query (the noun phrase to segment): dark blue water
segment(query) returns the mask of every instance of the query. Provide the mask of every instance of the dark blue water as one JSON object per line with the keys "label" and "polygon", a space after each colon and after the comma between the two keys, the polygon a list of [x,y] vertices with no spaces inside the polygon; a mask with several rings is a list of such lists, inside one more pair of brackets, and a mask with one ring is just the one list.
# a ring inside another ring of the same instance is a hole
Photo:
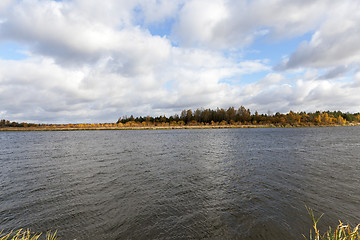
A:
{"label": "dark blue water", "polygon": [[119,131],[37,132],[0,132],[0,228],[6,231],[24,227],[40,232],[57,229],[61,239],[277,239],[302,239],[301,233],[308,234],[312,224],[304,205],[312,207],[318,213],[325,213],[320,226],[336,225],[339,219],[354,225],[360,222],[360,127],[339,127],[335,128],[239,129]]}

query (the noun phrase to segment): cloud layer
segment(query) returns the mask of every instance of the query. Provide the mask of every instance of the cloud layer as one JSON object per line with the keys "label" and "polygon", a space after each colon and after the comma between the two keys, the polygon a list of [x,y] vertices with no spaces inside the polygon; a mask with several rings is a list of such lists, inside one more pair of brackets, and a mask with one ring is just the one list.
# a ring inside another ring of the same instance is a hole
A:
{"label": "cloud layer", "polygon": [[[228,0],[124,1],[110,0],[103,2],[92,0],[73,0],[61,1],[39,0],[23,0],[19,1],[1,1],[0,6],[0,44],[13,43],[21,46],[26,56],[22,59],[0,59],[0,118],[21,121],[50,122],[114,122],[119,116],[127,114],[142,115],[174,114],[185,108],[244,106],[265,113],[269,110],[274,112],[328,110],[359,111],[360,71],[360,24],[360,4],[355,1],[304,1],[266,0],[243,1]],[[294,41],[306,35],[310,36],[274,65],[269,65],[273,56],[260,55],[256,58],[246,56],[247,49],[256,49],[258,39],[266,39],[265,47],[270,48],[272,42]],[[166,30],[157,32],[157,28]]]}

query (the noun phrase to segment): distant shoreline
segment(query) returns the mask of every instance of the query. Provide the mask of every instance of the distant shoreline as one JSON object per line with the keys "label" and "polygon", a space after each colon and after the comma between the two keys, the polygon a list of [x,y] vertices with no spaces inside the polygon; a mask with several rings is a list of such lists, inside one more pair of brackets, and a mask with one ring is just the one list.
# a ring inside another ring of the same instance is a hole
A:
{"label": "distant shoreline", "polygon": [[190,126],[192,125],[174,126],[127,126],[115,127],[111,126],[107,127],[57,127],[49,126],[27,127],[10,127],[0,128],[0,132],[9,131],[79,131],[114,130],[163,130],[186,129],[224,129],[247,128],[297,128],[320,127],[330,127],[353,126],[359,126],[360,123],[348,123],[346,124],[313,125],[279,125],[269,124],[257,125],[253,124],[243,125],[198,125]]}

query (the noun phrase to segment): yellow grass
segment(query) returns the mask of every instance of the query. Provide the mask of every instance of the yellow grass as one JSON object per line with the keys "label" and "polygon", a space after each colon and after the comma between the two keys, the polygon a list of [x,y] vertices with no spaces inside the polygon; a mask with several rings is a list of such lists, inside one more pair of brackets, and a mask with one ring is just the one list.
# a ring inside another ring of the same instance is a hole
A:
{"label": "yellow grass", "polygon": [[358,240],[360,239],[359,228],[360,224],[353,228],[348,224],[344,224],[340,221],[339,220],[339,225],[334,229],[333,230],[330,226],[326,233],[321,234],[317,226],[317,224],[323,215],[323,214],[318,217],[315,217],[312,209],[307,207],[306,207],[309,214],[313,222],[314,234],[311,229],[309,238],[306,238],[304,234],[303,237],[308,240]]}
{"label": "yellow grass", "polygon": [[24,230],[22,229],[18,229],[20,230],[12,231],[8,234],[4,234],[2,233],[3,231],[0,232],[0,240],[38,240],[42,239],[49,240],[54,240],[58,239],[56,235],[57,231],[53,232],[55,233],[48,232],[46,233],[45,238],[40,238],[42,234],[43,233],[30,233],[32,232],[28,229]]}

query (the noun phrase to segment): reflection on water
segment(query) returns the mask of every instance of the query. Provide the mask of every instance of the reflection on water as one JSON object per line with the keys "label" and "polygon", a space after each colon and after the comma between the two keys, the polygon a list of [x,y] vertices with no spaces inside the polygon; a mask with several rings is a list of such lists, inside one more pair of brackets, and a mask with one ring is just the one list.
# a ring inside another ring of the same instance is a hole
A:
{"label": "reflection on water", "polygon": [[22,227],[29,227],[36,231],[58,230],[63,239],[221,239],[298,239],[310,230],[311,222],[305,208],[305,204],[325,214],[322,221],[323,225],[336,225],[338,219],[354,224],[360,222],[359,155],[360,129],[356,127],[340,127],[336,128],[251,129],[170,130],[154,131],[92,131],[70,132],[1,132],[0,167],[0,227],[6,230]]}

